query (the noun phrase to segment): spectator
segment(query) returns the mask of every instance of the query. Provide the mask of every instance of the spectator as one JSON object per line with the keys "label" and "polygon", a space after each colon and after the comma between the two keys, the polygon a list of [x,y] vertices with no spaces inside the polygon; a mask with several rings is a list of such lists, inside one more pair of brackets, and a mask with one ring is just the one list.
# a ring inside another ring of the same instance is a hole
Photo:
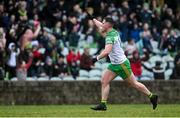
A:
{"label": "spectator", "polygon": [[174,62],[175,68],[173,70],[173,74],[171,75],[171,79],[180,79],[180,49],[175,57]]}
{"label": "spectator", "polygon": [[163,20],[168,20],[173,21],[174,20],[174,16],[173,12],[171,8],[167,8],[166,10],[165,8],[165,11],[162,17]]}
{"label": "spectator", "polygon": [[8,74],[8,78],[10,79],[16,76],[16,69],[17,63],[16,65],[18,54],[19,56],[20,50],[17,48],[16,47],[14,43],[10,43],[8,47],[9,57],[7,60],[6,69],[6,73]]}
{"label": "spectator", "polygon": [[63,55],[60,55],[57,62],[54,66],[54,76],[57,76],[62,78],[68,75],[69,75],[68,69],[68,65],[64,62],[65,59]]}
{"label": "spectator", "polygon": [[47,77],[46,70],[45,69],[45,65],[44,61],[39,60],[36,64],[37,68],[37,71],[38,77]]}
{"label": "spectator", "polygon": [[46,27],[44,27],[42,33],[42,35],[40,35],[39,40],[39,42],[42,46],[43,47],[47,50],[45,50],[47,55],[48,54],[51,52],[51,48],[52,46],[50,40],[50,36],[52,33],[50,29]]}
{"label": "spectator", "polygon": [[161,37],[161,36],[156,26],[154,26],[153,28],[152,26],[152,31],[151,32],[153,40],[159,42]]}
{"label": "spectator", "polygon": [[15,28],[13,27],[17,25],[16,22],[16,17],[13,13],[10,17],[10,21],[9,26],[13,28]]}
{"label": "spectator", "polygon": [[129,5],[128,0],[124,0],[121,5],[122,5],[122,10],[123,14],[124,14],[128,15],[130,11],[130,9]]}
{"label": "spectator", "polygon": [[1,31],[3,31],[1,27],[0,29],[0,80],[3,80],[5,76],[5,74],[4,70],[5,72],[4,67],[5,67],[4,63],[5,59],[4,61],[5,54],[4,50],[6,49],[4,49],[5,47],[6,40],[3,35],[5,34]]}
{"label": "spectator", "polygon": [[5,39],[6,35],[3,28],[1,26],[0,28],[0,50],[3,51],[5,50],[6,42],[6,37]]}
{"label": "spectator", "polygon": [[34,21],[33,26],[35,29],[34,33],[33,30],[29,28],[25,30],[25,31],[20,40],[21,50],[23,51],[25,48],[30,47],[31,47],[31,43],[32,39],[37,37],[39,33],[41,28],[40,24],[37,23],[36,25],[36,21],[35,23]]}
{"label": "spectator", "polygon": [[83,69],[88,71],[92,69],[93,65],[92,59],[89,53],[90,49],[88,48],[84,48],[84,52],[81,56],[80,61],[80,69]]}
{"label": "spectator", "polygon": [[135,43],[133,39],[129,39],[127,45],[125,47],[125,52],[127,55],[131,55],[132,57],[133,52],[137,50],[136,44]]}
{"label": "spectator", "polygon": [[130,57],[131,67],[133,72],[135,76],[136,76],[139,80],[142,74],[142,66],[141,61],[142,61],[138,52],[139,51],[134,51],[132,55],[133,55],[131,59]]}
{"label": "spectator", "polygon": [[28,15],[27,17],[28,12],[27,14],[27,7],[26,9],[27,5],[26,1],[20,1],[19,4],[18,14],[17,15],[19,20],[23,21],[27,21],[28,19]]}
{"label": "spectator", "polygon": [[161,18],[161,14],[159,12],[155,11],[152,17],[152,28],[157,28],[157,30],[158,32],[161,28],[162,21]]}
{"label": "spectator", "polygon": [[53,32],[57,39],[62,39],[62,33],[61,35],[62,31],[62,22],[60,21],[58,21],[53,29]]}
{"label": "spectator", "polygon": [[175,31],[173,30],[171,30],[170,33],[170,35],[167,40],[168,40],[168,50],[173,56],[173,52],[174,54],[176,50],[176,45],[178,38],[178,37]]}
{"label": "spectator", "polygon": [[32,48],[33,57],[33,61],[31,67],[30,66],[28,73],[29,71],[28,76],[34,77],[38,77],[39,75],[38,71],[40,67],[40,65],[43,59],[43,55],[40,53],[38,45],[34,45]]}
{"label": "spectator", "polygon": [[151,32],[150,32],[148,23],[144,23],[143,27],[143,31],[141,32],[141,36],[143,41],[143,45],[146,50],[151,53],[152,53],[152,47],[151,43],[152,37]]}
{"label": "spectator", "polygon": [[77,32],[77,27],[73,27],[73,28],[70,34],[69,35],[69,45],[70,47],[74,47],[77,48],[79,39],[80,38]]}
{"label": "spectator", "polygon": [[152,14],[152,12],[149,8],[149,4],[148,3],[144,3],[143,6],[143,8],[140,15],[142,22],[142,23],[146,23],[151,24]]}
{"label": "spectator", "polygon": [[82,10],[79,4],[75,4],[73,7],[73,11],[76,16],[78,21],[83,21],[81,20],[85,18],[85,15],[84,15]]}
{"label": "spectator", "polygon": [[70,33],[74,30],[79,31],[80,27],[80,25],[78,21],[77,20],[76,16],[73,14],[71,14],[68,18],[68,20],[66,24],[67,30],[68,28],[68,33]]}
{"label": "spectator", "polygon": [[42,60],[43,59],[43,55],[41,54],[39,50],[39,46],[35,44],[34,46],[33,44],[32,51],[34,59],[35,61],[36,57],[38,61],[38,59]]}
{"label": "spectator", "polygon": [[26,62],[20,55],[19,57],[17,65],[16,74],[16,75],[19,81],[20,80],[26,80],[29,67],[31,66],[33,59],[33,54],[30,54],[30,55],[29,59],[27,63]]}
{"label": "spectator", "polygon": [[10,30],[6,37],[8,39],[6,43],[6,47],[8,47],[10,43],[14,43],[17,47],[18,46],[18,42],[17,37],[16,28],[14,28],[10,29]]}
{"label": "spectator", "polygon": [[174,21],[174,26],[176,29],[180,29],[180,21],[179,23],[180,19],[180,10],[177,10]]}
{"label": "spectator", "polygon": [[161,4],[156,0],[152,0],[151,3],[151,8],[153,12],[157,12],[160,13],[161,11]]}
{"label": "spectator", "polygon": [[72,49],[68,52],[70,53],[66,56],[67,62],[68,65],[72,65],[73,62],[76,62],[80,60],[80,53],[78,52],[76,56],[75,51],[75,49]]}
{"label": "spectator", "polygon": [[0,4],[0,27],[4,26],[3,25],[3,18],[4,10],[4,6],[1,2]]}
{"label": "spectator", "polygon": [[5,12],[6,9],[4,5],[0,3],[0,27],[8,28],[9,23],[9,19],[8,14],[9,13]]}
{"label": "spectator", "polygon": [[168,44],[168,36],[169,38],[168,32],[168,28],[167,30],[166,28],[162,30],[162,35],[159,43],[159,47],[162,51],[167,52]]}
{"label": "spectator", "polygon": [[[5,57],[5,50],[6,42],[5,33],[3,29],[3,28],[0,27],[0,67],[2,67],[1,70],[1,75],[4,76],[3,74],[5,65],[5,59],[4,61]],[[2,77],[1,76],[1,78],[2,78]]]}
{"label": "spectator", "polygon": [[121,15],[119,19],[120,20],[118,26],[119,29],[121,33],[121,38],[122,42],[126,42],[127,40],[128,35],[127,37],[128,33],[128,28],[127,15]]}
{"label": "spectator", "polygon": [[78,62],[72,62],[71,66],[70,67],[70,72],[73,78],[76,79],[79,74],[79,67],[77,63]]}
{"label": "spectator", "polygon": [[90,46],[93,42],[94,44],[95,37],[96,31],[95,33],[94,25],[92,20],[88,20],[87,22],[88,22],[87,26],[86,24],[84,28],[85,38],[86,41]]}
{"label": "spectator", "polygon": [[50,77],[53,77],[54,71],[54,66],[52,58],[50,58],[49,56],[47,57],[46,58],[44,67],[46,75]]}
{"label": "spectator", "polygon": [[80,58],[80,54],[79,51],[76,55],[75,52],[75,50],[73,49],[71,50],[70,50],[68,55],[66,57],[67,61],[70,71],[70,72],[74,79],[76,79],[77,75],[78,77],[79,71],[79,66],[78,66]]}
{"label": "spectator", "polygon": [[141,32],[140,28],[139,28],[137,23],[136,22],[133,26],[133,29],[130,30],[130,35],[129,33],[130,38],[134,39],[135,42],[138,42],[140,39],[140,32]]}

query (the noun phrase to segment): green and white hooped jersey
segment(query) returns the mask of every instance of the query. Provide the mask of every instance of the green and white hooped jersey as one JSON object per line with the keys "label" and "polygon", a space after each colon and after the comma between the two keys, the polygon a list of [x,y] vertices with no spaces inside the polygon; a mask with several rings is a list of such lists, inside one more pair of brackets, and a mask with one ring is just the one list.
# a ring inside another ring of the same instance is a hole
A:
{"label": "green and white hooped jersey", "polygon": [[108,56],[109,56],[111,63],[112,64],[122,64],[127,59],[122,48],[121,47],[121,40],[118,32],[114,29],[111,30],[111,31],[106,34],[106,36],[105,40],[106,44],[112,44],[113,46],[112,50]]}

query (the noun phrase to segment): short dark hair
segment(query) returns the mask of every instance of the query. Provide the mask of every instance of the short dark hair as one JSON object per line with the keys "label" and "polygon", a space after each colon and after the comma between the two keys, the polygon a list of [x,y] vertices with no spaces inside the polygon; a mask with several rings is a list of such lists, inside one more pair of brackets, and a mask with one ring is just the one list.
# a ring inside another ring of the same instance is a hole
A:
{"label": "short dark hair", "polygon": [[114,20],[110,17],[105,17],[104,20],[109,23],[113,26],[115,24]]}

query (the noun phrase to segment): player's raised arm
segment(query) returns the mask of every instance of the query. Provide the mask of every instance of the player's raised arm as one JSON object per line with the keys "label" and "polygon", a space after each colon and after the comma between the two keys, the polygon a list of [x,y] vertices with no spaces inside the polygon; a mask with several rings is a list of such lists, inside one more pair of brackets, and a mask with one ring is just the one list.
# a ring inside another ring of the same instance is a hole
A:
{"label": "player's raised arm", "polygon": [[97,28],[97,30],[104,38],[106,33],[103,31],[103,23],[94,18],[93,17],[93,21]]}
{"label": "player's raised arm", "polygon": [[102,29],[103,22],[102,24],[101,22],[94,18],[93,17],[93,21],[97,28],[98,27],[100,29]]}

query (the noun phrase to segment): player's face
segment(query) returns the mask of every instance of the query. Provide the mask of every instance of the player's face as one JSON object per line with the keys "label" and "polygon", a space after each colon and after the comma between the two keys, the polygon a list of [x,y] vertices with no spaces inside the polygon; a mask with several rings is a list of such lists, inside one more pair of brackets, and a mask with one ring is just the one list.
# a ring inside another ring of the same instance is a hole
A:
{"label": "player's face", "polygon": [[106,31],[107,31],[107,30],[110,26],[110,24],[104,20],[103,20],[102,24],[103,22],[103,30]]}

